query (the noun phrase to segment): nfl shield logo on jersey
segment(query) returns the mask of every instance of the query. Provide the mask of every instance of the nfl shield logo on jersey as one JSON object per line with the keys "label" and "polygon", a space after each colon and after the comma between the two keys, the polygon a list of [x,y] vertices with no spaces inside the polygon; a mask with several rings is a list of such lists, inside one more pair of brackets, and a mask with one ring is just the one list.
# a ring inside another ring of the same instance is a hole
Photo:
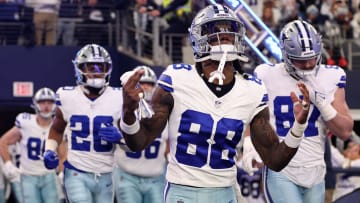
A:
{"label": "nfl shield logo on jersey", "polygon": [[222,103],[221,101],[217,100],[215,102],[215,107],[218,108],[219,108]]}

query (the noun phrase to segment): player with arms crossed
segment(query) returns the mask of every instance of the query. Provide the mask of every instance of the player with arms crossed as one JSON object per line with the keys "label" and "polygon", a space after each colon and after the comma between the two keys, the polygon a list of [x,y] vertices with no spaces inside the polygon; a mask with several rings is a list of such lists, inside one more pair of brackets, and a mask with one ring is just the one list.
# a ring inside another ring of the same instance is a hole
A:
{"label": "player with arms crossed", "polygon": [[[281,140],[286,138],[292,124],[295,120],[292,110],[294,108],[294,104],[288,94],[292,91],[297,91],[296,85],[299,81],[304,83],[308,88],[311,102],[309,113],[308,125],[304,132],[304,138],[300,145],[298,152],[286,167],[280,172],[274,171],[270,166],[265,170],[264,179],[264,190],[266,194],[267,201],[279,203],[297,202],[316,203],[324,202],[325,194],[325,188],[324,177],[326,172],[326,168],[324,158],[324,149],[327,129],[340,138],[344,140],[350,137],[353,127],[353,120],[350,114],[345,98],[346,75],[343,69],[336,66],[320,65],[322,45],[321,37],[312,25],[304,21],[297,20],[289,23],[282,29],[280,36],[280,47],[282,51],[284,63],[275,64],[275,65],[264,64],[260,65],[255,69],[255,73],[264,83],[269,95],[270,120]],[[258,147],[258,140],[251,139],[257,149]],[[243,162],[252,161],[248,159]]]}
{"label": "player with arms crossed", "polygon": [[[28,203],[58,203],[59,201],[57,190],[57,178],[55,170],[49,170],[45,168],[41,157],[44,149],[45,141],[47,138],[51,124],[53,121],[54,112],[56,107],[55,102],[55,93],[50,89],[45,87],[38,90],[33,97],[33,106],[37,114],[21,113],[16,117],[15,126],[5,133],[0,140],[0,154],[4,162],[4,172],[10,180],[20,172],[21,176],[21,186],[22,198],[21,202]],[[7,147],[16,143],[20,143],[20,170],[12,163],[10,154]]]}
{"label": "player with arms crossed", "polygon": [[[167,129],[165,129],[148,147],[141,151],[133,152],[125,151],[119,147],[116,148],[115,155],[115,160],[116,166],[114,170],[114,179],[116,198],[118,203],[163,203],[163,197],[162,193],[164,189],[165,183],[164,171],[166,162],[165,158],[167,149]],[[138,66],[133,70],[144,70],[144,73],[140,79],[139,83],[144,91],[144,98],[148,103],[150,101],[156,86],[157,76],[151,68],[147,66]]]}
{"label": "player with arms crossed", "polygon": [[121,114],[121,108],[117,103],[122,103],[121,90],[109,86],[109,81],[112,69],[112,61],[108,52],[101,46],[94,44],[88,44],[79,50],[73,62],[75,67],[75,71],[77,86],[73,87],[60,87],[57,91],[57,103],[56,116],[53,124],[51,127],[49,137],[46,143],[44,157],[44,162],[47,168],[53,168],[57,166],[59,162],[58,156],[55,152],[58,146],[63,139],[63,135],[66,128],[67,141],[68,145],[67,150],[67,159],[64,164],[64,184],[67,201],[74,203],[113,203],[113,196],[112,179],[114,143],[119,142],[122,136],[118,130],[118,125]]}
{"label": "player with arms crossed", "polygon": [[306,126],[308,110],[300,104],[309,102],[309,96],[306,88],[302,83],[297,84],[305,100],[300,100],[295,93],[291,93],[292,100],[298,104],[294,110],[296,121],[284,142],[280,142],[269,122],[268,100],[266,90],[261,81],[249,75],[242,73],[239,61],[245,61],[243,41],[245,33],[244,25],[228,7],[217,4],[206,7],[196,15],[189,30],[196,63],[195,65],[181,64],[169,65],[158,80],[158,85],[152,99],[153,117],[139,121],[134,113],[138,107],[139,95],[143,90],[137,85],[144,71],[138,71],[130,77],[123,87],[123,115],[120,125],[128,147],[135,151],[144,149],[160,134],[168,122],[169,132],[170,156],[166,176],[168,182],[165,190],[164,203],[188,202],[227,203],[236,201],[233,185],[236,181],[236,173],[235,156],[246,127],[250,125],[253,138],[256,142],[257,148],[265,164],[274,170],[279,171],[284,168],[296,152],[302,138],[303,131]]}

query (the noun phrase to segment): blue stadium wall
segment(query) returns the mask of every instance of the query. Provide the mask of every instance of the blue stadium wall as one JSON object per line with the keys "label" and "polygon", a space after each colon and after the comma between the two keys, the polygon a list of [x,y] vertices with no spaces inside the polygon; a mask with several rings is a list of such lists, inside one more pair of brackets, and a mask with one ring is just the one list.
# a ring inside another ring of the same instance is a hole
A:
{"label": "blue stadium wall", "polygon": [[[34,91],[44,86],[52,88],[54,91],[61,86],[71,86],[76,85],[74,72],[74,68],[72,62],[76,53],[81,47],[36,47],[30,48],[14,46],[8,46],[4,47],[0,47],[0,69],[3,71],[0,74],[0,110],[18,109],[22,107],[28,107],[31,103],[31,97],[25,98],[13,97],[13,81],[30,81],[34,83]],[[125,55],[118,53],[115,48],[106,47],[109,51],[113,61],[113,70],[110,82],[112,86],[120,86],[119,78],[122,73],[133,68],[138,65],[140,65],[140,63]],[[161,70],[159,67],[157,71]]]}
{"label": "blue stadium wall", "polygon": [[[72,62],[76,53],[81,47],[36,47],[30,48],[14,46],[0,46],[0,127],[0,136],[14,125],[15,117],[21,112],[35,112],[30,106],[32,103],[32,97],[23,98],[13,97],[13,81],[20,81],[33,82],[34,86],[34,91],[44,86],[52,88],[54,91],[61,86],[71,86],[76,85],[75,79],[74,68]],[[120,54],[113,48],[106,47],[109,51],[113,60],[113,71],[110,83],[113,86],[120,86],[119,78],[122,73],[140,64],[140,63],[127,56]],[[158,67],[157,72],[161,72],[162,68]]]}

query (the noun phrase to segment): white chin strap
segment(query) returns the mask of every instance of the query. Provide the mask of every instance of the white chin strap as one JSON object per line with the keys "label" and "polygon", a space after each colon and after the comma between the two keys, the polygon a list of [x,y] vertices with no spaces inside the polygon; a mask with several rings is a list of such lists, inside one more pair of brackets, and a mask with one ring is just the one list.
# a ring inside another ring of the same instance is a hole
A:
{"label": "white chin strap", "polygon": [[107,81],[103,78],[89,78],[91,79],[86,79],[86,85],[94,88],[101,88],[105,86],[106,82]]}

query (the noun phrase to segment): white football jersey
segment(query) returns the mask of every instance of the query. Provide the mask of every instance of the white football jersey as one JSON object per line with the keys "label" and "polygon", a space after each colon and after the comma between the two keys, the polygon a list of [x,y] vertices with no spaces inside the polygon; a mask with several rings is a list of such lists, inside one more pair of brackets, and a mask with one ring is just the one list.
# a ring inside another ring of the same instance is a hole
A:
{"label": "white football jersey", "polygon": [[261,187],[262,179],[262,169],[260,169],[253,174],[255,175],[250,175],[245,171],[241,168],[238,168],[237,179],[237,181],[240,187],[240,195],[245,199],[247,203],[266,203],[265,199],[264,194]]}
{"label": "white football jersey", "polygon": [[[304,133],[304,137],[296,154],[287,166],[281,171],[291,180],[302,186],[309,187],[323,180],[326,171],[324,157],[324,146],[326,135],[326,127],[318,109],[312,104],[309,112],[308,125]],[[290,92],[294,92],[301,97],[301,93],[297,86],[298,81],[291,77],[285,68],[285,63],[275,64],[276,65],[263,64],[256,67],[255,72],[256,76],[263,81],[267,89],[269,96],[269,107],[271,116],[270,120],[272,125],[281,139],[285,138],[295,119],[293,112],[293,103],[290,96]],[[324,93],[326,98],[332,101],[334,97],[334,92],[339,88],[344,88],[346,84],[346,75],[342,68],[335,66],[330,66],[320,65],[316,78],[316,84],[324,88]],[[309,82],[303,81],[305,85]]]}
{"label": "white football jersey", "polygon": [[74,87],[62,87],[57,90],[57,104],[63,114],[64,119],[67,123],[66,133],[68,146],[67,161],[75,168],[82,171],[96,173],[107,173],[112,171],[113,163],[113,153],[115,148],[113,144],[100,139],[100,137],[96,134],[99,129],[109,124],[118,127],[119,120],[121,115],[122,105],[122,92],[120,88],[107,87],[101,96],[94,100],[88,99],[79,86]]}
{"label": "white football jersey", "polygon": [[162,134],[157,137],[148,147],[141,151],[136,152],[126,151],[122,149],[117,145],[115,153],[115,159],[116,167],[120,168],[124,171],[128,173],[143,177],[154,177],[159,176],[163,174],[166,160],[165,155],[168,136],[167,134],[168,132],[167,128],[165,128]]}
{"label": "white football jersey", "polygon": [[265,87],[255,78],[249,75],[243,76],[239,74],[235,74],[235,83],[231,91],[219,98],[211,91],[193,66],[186,64],[175,64],[169,66],[159,78],[158,83],[163,89],[171,94],[174,100],[174,105],[168,121],[170,150],[170,154],[169,163],[167,169],[167,180],[172,183],[198,187],[228,187],[234,185],[236,180],[236,167],[235,162],[236,148],[240,147],[240,142],[247,126],[254,116],[267,107],[267,96]]}
{"label": "white football jersey", "polygon": [[20,153],[20,170],[22,174],[31,175],[42,175],[55,171],[46,169],[43,161],[41,157],[44,151],[45,142],[48,136],[51,124],[47,127],[43,127],[38,125],[35,114],[25,113],[21,113],[16,117],[15,126],[20,130],[21,134],[21,138],[19,143]]}

